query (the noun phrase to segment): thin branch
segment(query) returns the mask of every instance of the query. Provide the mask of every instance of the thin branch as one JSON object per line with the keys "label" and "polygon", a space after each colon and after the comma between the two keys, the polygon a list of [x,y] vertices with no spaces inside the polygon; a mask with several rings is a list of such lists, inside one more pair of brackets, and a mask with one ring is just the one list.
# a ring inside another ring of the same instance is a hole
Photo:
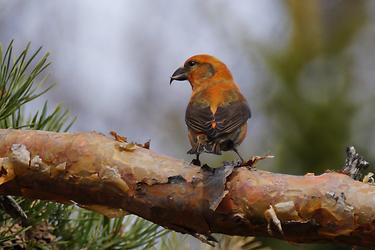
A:
{"label": "thin branch", "polygon": [[115,140],[97,133],[59,133],[36,131],[8,130],[0,130],[0,155],[1,159],[0,194],[7,195],[18,195],[34,199],[43,199],[66,203],[76,203],[83,207],[113,216],[126,212],[138,215],[159,225],[184,233],[209,240],[211,233],[222,233],[230,235],[255,236],[268,236],[295,242],[333,242],[358,246],[375,247],[375,187],[366,183],[354,180],[344,174],[331,172],[318,176],[311,174],[303,176],[293,176],[248,169],[243,167],[224,166],[214,171],[207,171],[182,161],[161,155],[137,145]]}

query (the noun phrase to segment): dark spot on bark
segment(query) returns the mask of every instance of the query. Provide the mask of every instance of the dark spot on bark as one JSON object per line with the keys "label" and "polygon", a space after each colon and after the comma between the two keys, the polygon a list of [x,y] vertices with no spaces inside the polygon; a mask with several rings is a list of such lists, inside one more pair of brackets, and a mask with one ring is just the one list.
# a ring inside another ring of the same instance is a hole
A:
{"label": "dark spot on bark", "polygon": [[1,167],[0,172],[0,176],[2,176],[7,175],[8,171],[3,167]]}
{"label": "dark spot on bark", "polygon": [[172,176],[168,177],[168,183],[171,184],[178,184],[183,182],[187,182],[186,181],[181,175],[175,175],[177,176]]}
{"label": "dark spot on bark", "polygon": [[305,235],[312,234],[317,234],[319,229],[319,225],[312,219],[312,220],[305,222],[286,221],[286,222],[283,223],[283,231],[293,235],[302,235],[307,234]]}
{"label": "dark spot on bark", "polygon": [[236,213],[238,214],[234,214],[233,217],[233,219],[236,224],[240,224],[245,221],[245,219],[243,215]]}
{"label": "dark spot on bark", "polygon": [[345,201],[346,201],[346,197],[344,192],[341,192],[340,196],[341,195],[340,197]]}
{"label": "dark spot on bark", "polygon": [[267,224],[266,220],[260,217],[250,217],[249,220],[252,225],[259,226],[263,226]]}
{"label": "dark spot on bark", "polygon": [[201,178],[200,178],[193,176],[192,179],[191,183],[193,186],[197,184],[201,181]]}
{"label": "dark spot on bark", "polygon": [[143,183],[139,182],[136,184],[136,189],[135,189],[137,193],[137,194],[141,195],[145,195],[146,194],[145,192],[145,188]]}
{"label": "dark spot on bark", "polygon": [[318,227],[321,225],[315,220],[317,219],[313,218],[310,220],[311,225],[313,225],[314,227]]}

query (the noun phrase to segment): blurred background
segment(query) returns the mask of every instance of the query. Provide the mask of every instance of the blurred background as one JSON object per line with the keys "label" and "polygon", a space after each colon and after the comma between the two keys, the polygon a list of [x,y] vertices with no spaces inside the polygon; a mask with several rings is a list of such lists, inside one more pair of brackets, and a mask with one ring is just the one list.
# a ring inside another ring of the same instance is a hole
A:
{"label": "blurred background", "polygon": [[[248,127],[248,137],[239,149],[244,157],[272,153],[276,158],[259,163],[257,168],[291,174],[321,173],[328,169],[339,169],[344,163],[346,145],[353,145],[370,163],[375,161],[375,1],[310,0],[304,1],[254,0],[158,1],[96,1],[82,0],[38,1],[0,0],[0,42],[5,46],[14,38],[16,47],[23,48],[30,40],[34,49],[40,46],[51,53],[50,83],[56,82],[57,86],[28,108],[40,108],[44,97],[53,105],[62,102],[78,119],[71,131],[89,131],[94,130],[104,133],[114,130],[134,141],[141,142],[151,139],[151,148],[161,153],[190,161],[191,157],[185,154],[189,147],[184,119],[184,113],[191,91],[189,82],[176,82],[169,87],[169,76],[191,55],[205,53],[214,55],[227,64],[248,100],[253,114]],[[273,249],[350,249],[329,245],[297,245],[275,240],[261,239]],[[203,156],[203,161],[215,166],[236,157],[232,152],[221,157]],[[190,239],[190,246],[193,250],[200,244]]]}

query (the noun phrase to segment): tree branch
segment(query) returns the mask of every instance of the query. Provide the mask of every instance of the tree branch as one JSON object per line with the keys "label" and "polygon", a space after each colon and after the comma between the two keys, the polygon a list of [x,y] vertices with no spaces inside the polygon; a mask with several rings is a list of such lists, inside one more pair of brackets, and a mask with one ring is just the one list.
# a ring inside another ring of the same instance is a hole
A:
{"label": "tree branch", "polygon": [[182,161],[170,158],[133,144],[114,140],[98,133],[59,133],[36,131],[10,130],[0,130],[0,195],[17,195],[35,199],[43,199],[66,203],[74,203],[110,216],[116,216],[125,211],[135,214],[160,225],[183,233],[187,233],[210,240],[210,234],[215,232],[231,235],[268,236],[295,242],[334,242],[352,245],[371,247],[375,247],[375,187],[339,173],[328,173],[318,176],[311,174],[303,176],[293,176],[248,169],[244,167],[233,169],[233,166],[225,166],[213,171],[207,171]]}

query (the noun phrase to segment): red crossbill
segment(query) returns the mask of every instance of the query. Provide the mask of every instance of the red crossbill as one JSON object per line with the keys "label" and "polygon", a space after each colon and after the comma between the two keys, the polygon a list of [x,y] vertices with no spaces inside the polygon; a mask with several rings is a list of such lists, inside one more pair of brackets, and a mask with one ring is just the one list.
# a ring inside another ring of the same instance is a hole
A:
{"label": "red crossbill", "polygon": [[187,153],[196,155],[196,159],[192,163],[200,166],[199,155],[203,152],[215,154],[219,154],[223,151],[233,150],[240,158],[243,163],[243,159],[238,152],[236,147],[243,141],[247,133],[247,122],[251,115],[250,109],[245,98],[241,93],[230,72],[226,65],[216,58],[209,55],[195,55],[186,60],[183,67],[178,68],[171,77],[170,84],[175,80],[181,81],[188,80],[192,88],[192,94],[188,106],[186,110],[185,119],[188,130],[188,137],[192,147]]}

